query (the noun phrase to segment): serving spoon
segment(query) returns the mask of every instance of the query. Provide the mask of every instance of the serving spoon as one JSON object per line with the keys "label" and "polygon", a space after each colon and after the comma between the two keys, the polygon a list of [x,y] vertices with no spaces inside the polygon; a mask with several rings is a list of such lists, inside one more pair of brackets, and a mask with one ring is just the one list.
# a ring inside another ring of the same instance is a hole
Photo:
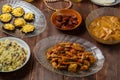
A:
{"label": "serving spoon", "polygon": [[116,5],[120,3],[120,0],[115,0],[115,2],[111,3],[107,3],[103,4],[105,3],[100,3],[93,0],[90,1],[93,2],[95,4],[102,6],[112,6]]}

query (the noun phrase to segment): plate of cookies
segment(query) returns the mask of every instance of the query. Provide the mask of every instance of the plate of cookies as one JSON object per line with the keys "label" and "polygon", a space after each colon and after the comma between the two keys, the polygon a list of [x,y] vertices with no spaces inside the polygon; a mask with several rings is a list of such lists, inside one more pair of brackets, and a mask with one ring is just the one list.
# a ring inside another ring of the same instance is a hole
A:
{"label": "plate of cookies", "polygon": [[0,1],[0,23],[1,25],[0,30],[10,35],[18,37],[30,37],[35,36],[41,33],[45,30],[46,26],[46,19],[43,13],[37,8],[31,4],[24,1],[18,0],[4,0]]}

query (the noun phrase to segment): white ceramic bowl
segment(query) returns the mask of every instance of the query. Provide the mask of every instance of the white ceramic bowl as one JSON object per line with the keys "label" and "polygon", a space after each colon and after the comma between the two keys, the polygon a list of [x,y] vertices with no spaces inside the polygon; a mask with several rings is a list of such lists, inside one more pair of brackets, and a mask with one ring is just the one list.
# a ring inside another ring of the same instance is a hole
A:
{"label": "white ceramic bowl", "polygon": [[17,68],[13,70],[9,71],[0,71],[1,72],[12,72],[17,70],[21,68],[27,63],[30,58],[31,53],[30,50],[30,49],[27,43],[21,39],[13,37],[2,37],[4,38],[0,38],[0,41],[5,41],[7,39],[11,41],[14,41],[23,48],[27,50],[28,53],[27,53],[25,62],[20,66]]}

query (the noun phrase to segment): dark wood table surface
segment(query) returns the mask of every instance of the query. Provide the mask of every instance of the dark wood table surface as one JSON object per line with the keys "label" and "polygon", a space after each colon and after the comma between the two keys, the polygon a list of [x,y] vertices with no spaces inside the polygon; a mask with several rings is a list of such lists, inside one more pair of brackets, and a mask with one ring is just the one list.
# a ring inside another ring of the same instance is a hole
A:
{"label": "dark wood table surface", "polygon": [[[53,11],[47,8],[46,7],[43,2],[43,0],[35,0],[35,1],[30,4],[32,4],[41,10],[42,10],[46,17],[47,21],[47,27],[44,32],[37,36],[29,38],[21,38],[27,42],[31,49],[31,54],[32,54],[30,59],[28,63],[21,69],[17,71],[9,73],[0,73],[0,80],[120,80],[120,48],[120,44],[114,45],[105,45],[98,43],[90,37],[90,36],[87,31],[85,27],[85,20],[88,14],[93,10],[102,7],[97,5],[96,5],[91,2],[88,0],[83,0],[83,2],[79,3],[73,3],[72,9],[74,9],[81,13],[83,19],[82,23],[79,28],[76,29],[76,30],[65,32],[58,30],[52,25],[50,21],[50,17],[53,12]],[[49,36],[57,35],[58,34],[68,34],[80,37],[80,38],[84,38],[84,39],[88,40],[94,44],[102,50],[103,54],[105,57],[105,62],[103,68],[98,72],[97,73],[87,77],[81,78],[69,77],[57,74],[50,71],[46,69],[40,64],[39,64],[35,58],[33,51],[33,49],[37,42],[44,38],[48,37]],[[53,4],[51,5],[54,7],[62,7],[66,6],[62,3],[59,3],[59,5]],[[11,36],[4,33],[0,32],[0,37]],[[115,7],[120,9],[120,5],[119,4],[111,7]]]}

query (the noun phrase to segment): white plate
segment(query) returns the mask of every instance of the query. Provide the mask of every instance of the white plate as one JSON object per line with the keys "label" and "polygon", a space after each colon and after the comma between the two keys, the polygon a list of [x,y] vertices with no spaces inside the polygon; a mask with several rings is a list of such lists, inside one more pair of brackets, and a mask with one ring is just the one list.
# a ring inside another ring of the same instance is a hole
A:
{"label": "white plate", "polygon": [[104,3],[97,2],[96,0],[92,0],[90,1],[98,5],[103,6],[112,6],[116,5],[120,3],[120,0],[115,0],[115,2],[106,4]]}
{"label": "white plate", "polygon": [[[2,30],[2,26],[0,27],[2,31],[10,35],[18,37],[30,37],[38,35],[43,32],[46,28],[46,19],[43,13],[41,12],[43,11],[41,11],[37,8],[31,4],[21,0],[0,0],[0,12],[1,14],[1,9],[4,4],[10,4],[13,8],[18,7],[22,7],[24,9],[25,13],[29,12],[33,12],[35,16],[35,20],[32,22],[30,23],[35,25],[35,29],[34,32],[26,34],[23,33],[19,30],[14,31],[16,32],[9,32],[3,29]],[[1,23],[0,21],[0,25],[3,25],[2,21]]]}
{"label": "white plate", "polygon": [[[7,39],[11,41],[14,41],[18,43],[16,44],[18,44],[22,47],[28,51],[26,61],[22,64],[23,65],[18,68],[12,71],[3,71],[6,72],[12,72],[17,70],[21,68],[27,63],[30,58],[31,53],[30,50],[30,49],[27,43],[24,41],[18,38],[12,37],[2,37],[4,38],[0,38],[0,41],[5,41]],[[0,71],[0,72],[4,72],[2,71]]]}

